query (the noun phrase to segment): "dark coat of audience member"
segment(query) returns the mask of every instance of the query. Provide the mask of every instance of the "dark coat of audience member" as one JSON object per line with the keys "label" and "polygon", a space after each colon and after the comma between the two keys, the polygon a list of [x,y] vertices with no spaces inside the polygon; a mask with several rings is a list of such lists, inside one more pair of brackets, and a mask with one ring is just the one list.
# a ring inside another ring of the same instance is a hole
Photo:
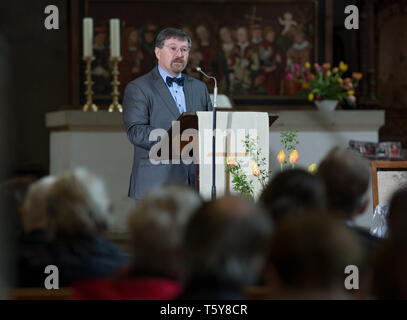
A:
{"label": "dark coat of audience member", "polygon": [[391,239],[395,235],[400,235],[404,233],[400,230],[406,229],[407,223],[407,187],[405,186],[394,192],[391,199],[389,208],[389,212],[387,218],[387,234]]}
{"label": "dark coat of audience member", "polygon": [[350,265],[358,266],[362,260],[363,251],[357,240],[356,235],[338,219],[324,212],[318,213],[308,212],[307,214],[295,216],[288,216],[281,220],[272,239],[268,266],[265,273],[266,283],[271,289],[270,299],[350,299],[354,296],[344,286],[345,276],[345,268]]}
{"label": "dark coat of audience member", "polygon": [[52,248],[52,238],[47,229],[48,193],[51,186],[55,182],[56,178],[51,176],[47,176],[31,184],[28,189],[24,194],[24,198],[19,209],[21,220],[21,226],[23,230],[19,238],[17,250],[17,272],[16,287],[43,287],[46,275],[44,272],[46,266],[55,264],[54,254]]}
{"label": "dark coat of audience member", "polygon": [[293,214],[299,214],[311,211],[319,211],[325,209],[326,205],[326,195],[324,185],[320,178],[302,169],[290,169],[276,174],[263,192],[260,198],[260,202],[271,215],[274,221],[277,222],[284,217]]}
{"label": "dark coat of audience member", "polygon": [[228,196],[203,204],[197,211],[188,225],[185,237],[185,260],[188,277],[185,290],[178,298],[182,300],[207,299],[245,299],[243,288],[257,283],[266,261],[272,229],[272,222],[268,215],[253,204],[237,197]]}
{"label": "dark coat of audience member", "polygon": [[375,257],[374,266],[374,283],[373,294],[376,299],[398,299],[407,300],[407,279],[406,275],[407,265],[407,187],[402,187],[393,194],[390,203],[389,213],[387,217],[388,233],[388,237],[384,240]]}
{"label": "dark coat of audience member", "polygon": [[74,284],[74,299],[131,299],[166,300],[175,298],[182,291],[183,268],[182,251],[184,230],[195,209],[201,205],[201,199],[195,191],[186,186],[178,185],[168,185],[151,191],[143,198],[129,215],[129,227],[132,237],[131,244],[133,259],[128,270],[121,275],[113,278],[78,282]]}

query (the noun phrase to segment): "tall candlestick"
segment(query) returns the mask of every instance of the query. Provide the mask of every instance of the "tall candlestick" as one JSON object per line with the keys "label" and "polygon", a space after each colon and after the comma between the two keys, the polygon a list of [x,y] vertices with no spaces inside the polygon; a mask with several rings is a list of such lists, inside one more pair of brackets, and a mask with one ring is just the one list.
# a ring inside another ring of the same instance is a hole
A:
{"label": "tall candlestick", "polygon": [[84,57],[83,59],[86,63],[86,67],[85,72],[86,78],[85,82],[86,88],[86,92],[85,92],[87,100],[86,103],[83,108],[83,111],[94,111],[94,112],[98,111],[98,107],[93,103],[93,93],[92,88],[93,82],[91,78],[91,64],[94,59],[95,61],[95,57]]}
{"label": "tall candlestick", "polygon": [[108,111],[111,112],[115,111],[116,109],[120,112],[124,111],[123,110],[122,106],[119,102],[119,92],[118,87],[120,83],[118,80],[119,72],[118,64],[123,59],[120,57],[111,57],[110,60],[111,61],[113,65],[113,69],[112,73],[113,77],[113,81],[111,82],[112,86],[112,94],[113,100],[111,105],[109,106]]}
{"label": "tall candlestick", "polygon": [[120,56],[120,20],[118,19],[110,19],[110,56],[116,58]]}
{"label": "tall candlestick", "polygon": [[83,21],[83,57],[92,57],[93,55],[93,19],[91,18],[84,18]]}

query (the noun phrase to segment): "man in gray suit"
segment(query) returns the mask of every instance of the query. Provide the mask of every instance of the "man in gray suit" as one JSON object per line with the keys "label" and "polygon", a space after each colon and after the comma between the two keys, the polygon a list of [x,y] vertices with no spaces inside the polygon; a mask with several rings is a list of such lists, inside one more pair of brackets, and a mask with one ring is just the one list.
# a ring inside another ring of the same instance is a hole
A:
{"label": "man in gray suit", "polygon": [[148,191],[167,182],[177,182],[196,186],[197,176],[197,164],[186,165],[181,159],[180,164],[168,163],[153,164],[149,157],[150,150],[157,141],[149,141],[150,133],[155,129],[163,129],[168,130],[183,112],[210,111],[212,106],[209,94],[206,85],[198,80],[181,73],[186,67],[191,46],[191,38],[180,29],[168,28],[161,31],[156,38],[155,47],[155,54],[158,61],[158,66],[148,73],[129,83],[125,90],[123,105],[123,118],[128,138],[134,146],[134,157],[129,189],[129,196],[138,200]]}

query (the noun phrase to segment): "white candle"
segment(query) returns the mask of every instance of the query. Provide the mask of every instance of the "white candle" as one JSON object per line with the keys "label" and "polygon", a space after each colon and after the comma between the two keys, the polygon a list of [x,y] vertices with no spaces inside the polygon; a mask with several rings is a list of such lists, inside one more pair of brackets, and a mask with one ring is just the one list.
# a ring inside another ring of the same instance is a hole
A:
{"label": "white candle", "polygon": [[93,56],[93,19],[91,18],[84,18],[83,21],[83,56],[85,57],[89,57]]}
{"label": "white candle", "polygon": [[119,57],[120,55],[120,20],[118,19],[110,19],[110,52],[111,57]]}

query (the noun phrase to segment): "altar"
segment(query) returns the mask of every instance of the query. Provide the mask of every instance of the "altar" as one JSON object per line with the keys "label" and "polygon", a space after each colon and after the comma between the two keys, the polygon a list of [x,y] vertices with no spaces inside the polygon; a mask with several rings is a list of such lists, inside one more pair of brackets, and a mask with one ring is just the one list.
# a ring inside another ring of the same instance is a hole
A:
{"label": "altar", "polygon": [[[90,112],[84,112],[77,110],[67,110],[46,113],[46,126],[50,132],[50,174],[58,174],[66,170],[80,166],[87,168],[104,179],[111,198],[114,222],[110,230],[115,233],[121,233],[126,231],[128,211],[135,205],[135,201],[127,196],[133,156],[133,147],[127,138],[122,121],[122,114],[117,112],[110,113],[106,111]],[[274,173],[280,170],[276,157],[281,148],[280,139],[280,131],[299,130],[298,138],[300,143],[298,147],[299,159],[297,167],[306,167],[313,163],[318,164],[328,151],[336,145],[347,147],[349,140],[357,140],[378,142],[378,132],[385,122],[385,113],[382,109],[378,111],[358,110],[342,110],[326,113],[313,110],[271,110],[280,116],[269,129],[269,152],[270,168]],[[372,201],[366,214],[359,218],[357,223],[366,227],[370,227],[373,215]]]}

